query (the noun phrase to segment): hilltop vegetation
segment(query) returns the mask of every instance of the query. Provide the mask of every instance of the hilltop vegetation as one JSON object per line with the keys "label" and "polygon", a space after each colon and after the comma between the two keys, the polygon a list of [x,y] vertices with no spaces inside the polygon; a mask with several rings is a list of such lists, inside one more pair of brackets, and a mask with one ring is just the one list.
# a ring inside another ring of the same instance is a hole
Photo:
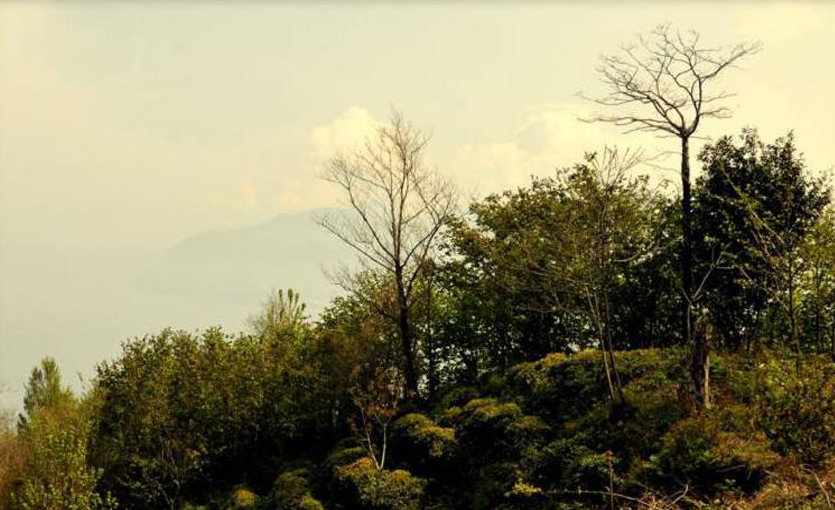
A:
{"label": "hilltop vegetation", "polygon": [[[823,356],[806,356],[798,373],[793,356],[775,352],[714,356],[712,366],[716,407],[700,411],[687,391],[686,353],[679,348],[643,349],[617,353],[627,406],[613,414],[598,351],[551,355],[479,379],[471,386],[456,386],[419,406],[395,411],[388,431],[386,464],[379,470],[360,438],[336,417],[337,401],[316,381],[305,387],[305,373],[285,374],[300,385],[275,386],[282,370],[227,370],[215,363],[203,364],[223,349],[234,367],[255,350],[242,339],[231,343],[214,331],[201,339],[167,332],[142,342],[100,378],[109,395],[87,395],[87,403],[67,402],[61,410],[43,408],[19,433],[17,458],[4,449],[4,460],[21,459],[11,470],[11,508],[116,508],[132,508],[243,509],[608,508],[612,499],[616,508],[725,508],[754,509],[791,508],[828,509],[835,479],[835,364]],[[300,392],[284,401],[264,397],[280,397],[293,388]],[[151,366],[167,365],[163,378]],[[269,359],[262,350],[253,359]]]}

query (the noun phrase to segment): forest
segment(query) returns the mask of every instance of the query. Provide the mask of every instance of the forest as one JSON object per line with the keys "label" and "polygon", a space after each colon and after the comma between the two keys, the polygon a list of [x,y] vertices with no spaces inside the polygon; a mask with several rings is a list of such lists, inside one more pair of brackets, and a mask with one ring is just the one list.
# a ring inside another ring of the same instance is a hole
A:
{"label": "forest", "polygon": [[333,154],[322,175],[343,196],[345,208],[320,218],[319,225],[355,251],[360,265],[327,275],[344,291],[313,317],[296,289],[275,290],[249,318],[246,332],[166,330],[124,340],[119,357],[101,362],[83,392],[69,389],[54,359],[46,358],[30,373],[20,414],[5,413],[0,424],[0,510],[237,510],[786,509],[835,509],[835,208],[831,176],[822,168],[809,168],[790,125],[778,139],[764,139],[753,126],[709,141],[691,159],[690,146],[703,123],[731,115],[718,79],[761,50],[757,44],[718,49],[702,46],[697,36],[663,26],[600,62],[600,79],[610,93],[590,100],[602,113],[589,121],[668,136],[676,142],[676,182],[660,182],[650,176],[655,160],[642,149],[593,148],[574,165],[462,206],[461,193],[426,160],[429,137],[397,111],[355,152]]}

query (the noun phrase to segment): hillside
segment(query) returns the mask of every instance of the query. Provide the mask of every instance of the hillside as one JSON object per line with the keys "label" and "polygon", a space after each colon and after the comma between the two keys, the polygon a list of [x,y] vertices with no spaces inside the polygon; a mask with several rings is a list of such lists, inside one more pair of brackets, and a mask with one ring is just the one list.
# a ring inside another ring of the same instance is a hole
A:
{"label": "hillside", "polygon": [[806,360],[798,373],[793,360],[767,356],[752,359],[736,355],[715,357],[712,366],[717,407],[698,413],[688,393],[682,352],[676,349],[617,352],[627,403],[626,409],[614,410],[608,402],[598,352],[589,351],[570,356],[552,354],[538,361],[515,366],[503,377],[487,377],[476,387],[456,387],[445,394],[438,402],[401,413],[393,423],[385,470],[377,470],[363,448],[349,438],[339,443],[327,456],[287,461],[277,468],[274,484],[239,489],[196,501],[192,509],[250,508],[229,502],[228,497],[250,494],[258,508],[399,509],[552,509],[641,508],[829,509],[835,490],[835,366],[823,359]]}

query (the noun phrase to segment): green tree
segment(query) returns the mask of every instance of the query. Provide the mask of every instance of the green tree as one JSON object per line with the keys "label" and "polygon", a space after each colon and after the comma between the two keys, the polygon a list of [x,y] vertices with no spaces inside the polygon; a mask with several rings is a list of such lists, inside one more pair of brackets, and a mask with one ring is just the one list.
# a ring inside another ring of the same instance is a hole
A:
{"label": "green tree", "polygon": [[260,312],[248,318],[247,323],[252,333],[257,336],[262,337],[280,339],[297,337],[307,325],[306,306],[301,300],[299,294],[292,289],[288,289],[286,295],[283,289],[272,291],[262,305]]}
{"label": "green tree", "polygon": [[104,469],[104,481],[123,504],[154,508],[176,508],[189,498],[206,493],[213,484],[230,484],[243,478],[272,479],[275,460],[309,451],[315,447],[327,448],[329,442],[321,440],[331,429],[331,400],[327,399],[330,382],[309,326],[305,326],[301,337],[290,339],[223,334],[219,329],[211,329],[195,334],[170,330],[126,342],[118,360],[99,366],[96,387],[101,394],[91,454],[97,465]]}
{"label": "green tree", "polygon": [[776,302],[788,317],[787,343],[800,352],[800,341],[797,315],[799,300],[798,286],[808,267],[802,249],[808,234],[831,199],[825,180],[812,177],[806,168],[802,155],[798,153],[792,133],[771,143],[763,143],[755,129],[744,129],[739,144],[727,136],[705,147],[700,155],[706,173],[700,181],[699,206],[701,237],[704,251],[722,252],[726,261],[722,264],[725,273],[712,282],[714,310],[723,310],[730,301],[741,305],[736,317],[720,317],[743,331],[754,323],[770,301]]}
{"label": "green tree", "polygon": [[450,340],[457,343],[463,363],[472,375],[489,368],[506,369],[515,362],[535,359],[551,352],[569,352],[591,342],[576,308],[566,287],[553,279],[553,273],[545,269],[561,264],[552,255],[560,241],[561,225],[565,211],[561,206],[563,192],[556,179],[536,179],[527,187],[492,195],[470,205],[468,217],[458,219],[452,223],[445,240],[447,255],[441,274],[442,285],[455,303],[458,313],[449,314],[449,321],[442,326]]}
{"label": "green tree", "polygon": [[562,243],[555,244],[554,265],[548,270],[555,272],[555,279],[567,285],[585,305],[586,314],[596,331],[597,343],[601,351],[610,397],[616,403],[623,404],[623,391],[614,355],[616,310],[615,293],[624,280],[623,275],[629,272],[629,264],[650,255],[652,238],[646,235],[655,195],[648,187],[646,178],[633,178],[628,175],[641,161],[640,153],[621,152],[608,148],[599,154],[594,153],[587,155],[586,161],[562,176],[565,193],[563,208],[565,213],[561,228]]}
{"label": "green tree", "polygon": [[835,362],[835,208],[831,206],[823,213],[808,234],[802,248],[802,257],[806,263],[807,271],[802,280],[802,285],[805,292],[803,306],[805,310],[807,329],[818,349],[826,350],[826,337],[829,337],[829,351]]}
{"label": "green tree", "polygon": [[529,187],[489,197],[470,206],[470,220],[458,219],[446,236],[447,256],[441,271],[441,295],[446,295],[453,309],[438,321],[439,335],[458,347],[464,359],[501,370],[518,361],[534,360],[554,351],[568,353],[594,345],[608,348],[617,341],[622,348],[645,345],[666,328],[656,316],[674,292],[675,279],[661,270],[669,262],[669,239],[677,233],[669,219],[670,202],[649,187],[645,178],[627,176],[628,157],[608,150],[572,168],[561,170],[555,178],[535,179]]}
{"label": "green tree", "polygon": [[77,399],[69,388],[63,386],[59,368],[53,358],[44,358],[38,367],[33,370],[25,387],[24,403],[25,415],[20,418],[17,436],[8,453],[15,457],[14,470],[7,474],[15,476],[10,498],[11,508],[23,510],[96,510],[116,507],[110,496],[102,497],[96,488],[102,472],[90,466],[87,461],[93,409],[93,394],[89,398]]}
{"label": "green tree", "polygon": [[46,357],[41,361],[40,365],[32,370],[28,381],[25,385],[24,404],[24,414],[19,417],[19,425],[24,428],[33,415],[40,409],[53,409],[57,410],[69,407],[76,402],[71,390],[63,385],[59,368],[54,359],[50,357]]}
{"label": "green tree", "polygon": [[22,430],[20,439],[27,453],[19,484],[11,495],[11,509],[30,510],[101,510],[116,508],[115,502],[108,496],[102,497],[96,488],[102,472],[87,465],[87,445],[89,434],[89,420],[82,409],[72,407],[60,409],[43,408],[29,415],[26,427]]}

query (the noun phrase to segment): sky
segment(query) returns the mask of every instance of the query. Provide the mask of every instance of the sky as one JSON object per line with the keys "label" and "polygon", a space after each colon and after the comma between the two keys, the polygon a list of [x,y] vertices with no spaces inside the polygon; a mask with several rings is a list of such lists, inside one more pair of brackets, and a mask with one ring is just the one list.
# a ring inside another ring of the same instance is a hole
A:
{"label": "sky", "polygon": [[[729,103],[735,110],[733,119],[708,122],[699,131],[710,138],[755,125],[768,140],[793,129],[810,168],[824,171],[835,166],[835,70],[829,63],[835,43],[835,3],[605,2],[323,2],[124,1],[0,2],[0,383],[6,387],[0,405],[18,406],[27,374],[42,356],[54,355],[68,379],[92,377],[96,363],[117,356],[122,341],[170,326],[192,329],[216,324],[237,332],[263,296],[263,284],[231,302],[217,286],[204,297],[143,285],[144,275],[183,241],[208,232],[249,230],[283,215],[339,205],[338,193],[319,177],[324,162],[338,150],[351,150],[396,107],[417,127],[431,133],[428,160],[472,198],[525,184],[531,175],[547,175],[608,143],[660,151],[675,149],[669,140],[622,135],[609,126],[578,122],[595,109],[577,95],[603,92],[595,70],[599,57],[666,21],[683,30],[695,29],[709,46],[761,41],[764,51],[726,73],[720,88],[738,93]],[[338,293],[322,275],[297,289],[321,297]],[[286,243],[304,245],[311,234],[291,228]],[[331,253],[310,253],[310,259],[325,266],[338,262]],[[657,177],[675,179],[675,173],[655,170]],[[264,284],[282,288],[281,280]]]}

